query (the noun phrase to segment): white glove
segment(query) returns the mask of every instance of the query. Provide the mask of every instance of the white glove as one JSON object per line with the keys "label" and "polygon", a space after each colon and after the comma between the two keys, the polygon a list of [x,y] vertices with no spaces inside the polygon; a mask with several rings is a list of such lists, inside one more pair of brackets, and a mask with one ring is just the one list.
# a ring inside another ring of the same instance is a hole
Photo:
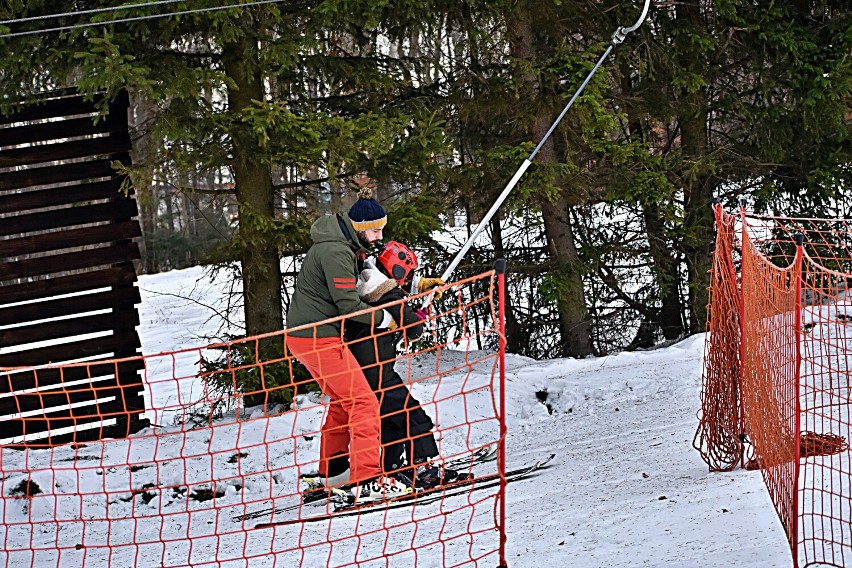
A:
{"label": "white glove", "polygon": [[380,311],[383,313],[383,318],[381,322],[376,327],[379,329],[396,329],[398,326],[394,319],[392,318],[391,313],[387,310],[384,309]]}
{"label": "white glove", "polygon": [[[398,284],[386,276],[376,268],[365,268],[360,274],[356,286],[357,292],[361,298],[370,301],[375,301],[390,289],[394,288]],[[381,322],[376,326],[379,329],[394,329],[398,326],[397,322],[393,319],[389,311],[384,309],[375,315],[382,318]]]}

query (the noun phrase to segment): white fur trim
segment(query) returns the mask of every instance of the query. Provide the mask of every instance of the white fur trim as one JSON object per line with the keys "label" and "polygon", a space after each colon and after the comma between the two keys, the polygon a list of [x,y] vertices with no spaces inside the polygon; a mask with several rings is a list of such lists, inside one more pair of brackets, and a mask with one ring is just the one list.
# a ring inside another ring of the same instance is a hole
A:
{"label": "white fur trim", "polygon": [[376,268],[365,268],[359,275],[356,287],[359,296],[363,298],[373,292],[383,283],[389,279]]}

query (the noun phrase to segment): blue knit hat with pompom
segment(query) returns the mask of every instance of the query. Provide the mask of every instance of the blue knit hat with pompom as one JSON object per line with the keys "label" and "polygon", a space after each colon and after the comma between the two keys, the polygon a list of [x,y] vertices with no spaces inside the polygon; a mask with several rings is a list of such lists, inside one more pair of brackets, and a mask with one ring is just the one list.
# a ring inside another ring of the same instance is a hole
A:
{"label": "blue knit hat with pompom", "polygon": [[371,229],[383,229],[387,222],[386,210],[372,197],[372,191],[368,186],[359,190],[359,199],[353,204],[348,213],[348,215],[356,231],[365,231]]}

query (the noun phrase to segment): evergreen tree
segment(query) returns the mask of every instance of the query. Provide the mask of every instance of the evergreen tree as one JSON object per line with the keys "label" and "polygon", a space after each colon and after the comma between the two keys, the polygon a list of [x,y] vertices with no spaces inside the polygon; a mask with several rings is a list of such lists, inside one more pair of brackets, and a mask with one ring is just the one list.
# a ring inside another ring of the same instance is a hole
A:
{"label": "evergreen tree", "polygon": [[[239,230],[220,258],[241,260],[248,333],[281,328],[279,253],[298,254],[308,246],[307,227],[315,213],[344,208],[360,184],[372,183],[391,212],[387,235],[429,250],[427,267],[441,267],[450,261],[429,235],[466,213],[468,225],[477,222],[592,68],[618,26],[632,24],[641,9],[640,3],[535,0],[521,4],[502,0],[472,0],[463,3],[306,0],[79,28],[53,33],[0,39],[0,104],[7,110],[22,96],[65,85],[112,95],[125,87],[150,110],[149,133],[156,149],[144,153],[159,169],[231,181],[239,206]],[[703,329],[713,229],[710,199],[749,197],[758,211],[815,216],[837,214],[850,183],[852,94],[852,5],[844,0],[691,0],[673,5],[652,4],[648,19],[605,63],[552,136],[490,227],[494,250],[508,258],[512,273],[507,326],[510,350],[539,357],[573,355],[649,345]],[[0,9],[0,19],[55,13],[64,8],[57,0],[12,1]],[[153,6],[142,10],[80,14],[51,22],[58,25],[86,24],[119,16],[155,14],[167,8]],[[457,274],[490,268],[494,253],[473,248]],[[76,2],[76,11],[108,7],[107,1]],[[29,21],[8,26],[15,32],[44,26],[44,22]],[[186,12],[215,5],[206,0],[181,3]]]}
{"label": "evergreen tree", "polygon": [[[629,169],[637,173],[612,187],[611,195],[634,202],[644,210],[650,243],[665,243],[665,249],[652,254],[670,286],[679,285],[678,264],[686,264],[690,332],[704,330],[713,227],[710,203],[715,195],[733,204],[741,196],[751,198],[757,209],[784,215],[830,215],[825,205],[849,185],[852,148],[850,144],[852,100],[850,72],[852,45],[852,6],[847,2],[814,0],[807,2],[746,2],[735,0],[718,0],[710,3],[686,2],[666,9],[652,8],[648,24],[639,30],[644,41],[634,52],[620,51],[621,89],[618,99],[629,115],[627,139],[647,145],[649,155],[637,155]],[[663,329],[674,329],[676,308],[666,309],[665,294],[660,319]]]}
{"label": "evergreen tree", "polygon": [[[432,153],[442,149],[440,122],[420,100],[424,88],[405,80],[405,66],[376,49],[383,39],[378,26],[394,10],[375,2],[342,3],[307,1],[213,10],[219,3],[199,0],[175,6],[153,6],[106,12],[111,2],[94,1],[75,3],[75,13],[57,20],[61,25],[78,26],[64,31],[2,39],[0,61],[4,110],[47,89],[69,86],[86,93],[105,92],[108,100],[124,88],[154,109],[146,128],[160,151],[147,154],[162,169],[203,174],[225,171],[233,186],[239,208],[239,229],[222,257],[241,261],[246,332],[250,335],[282,329],[280,254],[301,252],[307,247],[310,219],[329,206],[323,196],[343,192],[369,179],[398,184],[429,183]],[[24,18],[62,12],[68,4],[48,1],[10,4],[2,13],[3,19]],[[185,12],[167,17],[90,25],[122,17],[142,18],[168,12]],[[40,29],[42,21],[27,21],[14,26],[14,32]],[[152,164],[137,164],[138,171],[151,172]]]}

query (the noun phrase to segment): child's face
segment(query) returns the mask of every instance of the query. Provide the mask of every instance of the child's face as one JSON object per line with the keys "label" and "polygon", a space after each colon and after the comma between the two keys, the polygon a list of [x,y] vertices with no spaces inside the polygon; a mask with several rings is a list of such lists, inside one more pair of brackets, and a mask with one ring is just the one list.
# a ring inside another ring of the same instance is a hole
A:
{"label": "child's face", "polygon": [[[398,283],[403,289],[408,290],[410,287],[413,280],[414,275],[414,271],[412,269],[403,280],[402,282],[397,280]],[[389,278],[394,279],[393,275],[389,274],[385,267],[382,263],[378,262],[377,266],[381,273]]]}

